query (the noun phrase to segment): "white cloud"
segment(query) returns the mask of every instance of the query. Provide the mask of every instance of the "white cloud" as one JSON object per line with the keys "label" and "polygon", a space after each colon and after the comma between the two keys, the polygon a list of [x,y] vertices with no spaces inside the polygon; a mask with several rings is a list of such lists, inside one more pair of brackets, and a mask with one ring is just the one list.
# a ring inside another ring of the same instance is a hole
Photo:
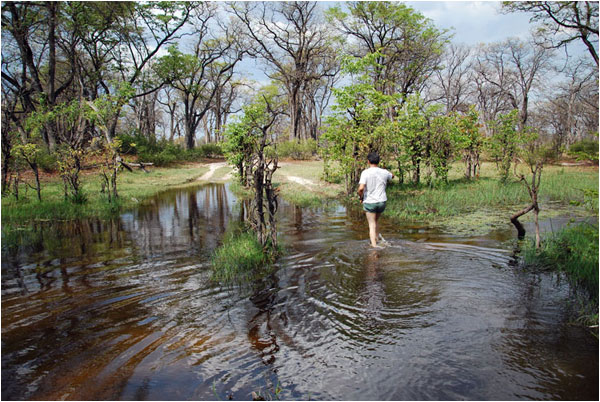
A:
{"label": "white cloud", "polygon": [[406,3],[433,21],[438,28],[452,29],[454,35],[453,42],[470,44],[487,43],[501,41],[511,37],[527,38],[531,27],[528,14],[519,13],[505,14],[500,13],[501,3],[488,1],[414,1]]}

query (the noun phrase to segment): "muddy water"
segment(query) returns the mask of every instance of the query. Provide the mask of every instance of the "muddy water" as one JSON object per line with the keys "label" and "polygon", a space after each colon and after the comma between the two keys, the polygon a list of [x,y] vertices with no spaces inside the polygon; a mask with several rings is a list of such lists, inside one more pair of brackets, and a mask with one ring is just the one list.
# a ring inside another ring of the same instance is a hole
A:
{"label": "muddy water", "polygon": [[585,331],[566,324],[568,287],[551,276],[527,273],[518,268],[512,255],[514,233],[510,226],[481,238],[457,238],[426,227],[399,226],[384,222],[384,232],[390,245],[374,252],[367,247],[366,223],[360,211],[348,211],[341,205],[309,210],[282,204],[279,211],[281,240],[288,245],[287,254],[277,263],[275,274],[254,283],[226,287],[210,282],[209,257],[230,221],[239,219],[240,209],[234,197],[223,184],[166,193],[113,221],[90,220],[67,224],[39,225],[2,240],[2,400],[27,399],[128,400],[249,399],[252,391],[274,399],[416,400],[439,399],[598,399],[598,340]]}

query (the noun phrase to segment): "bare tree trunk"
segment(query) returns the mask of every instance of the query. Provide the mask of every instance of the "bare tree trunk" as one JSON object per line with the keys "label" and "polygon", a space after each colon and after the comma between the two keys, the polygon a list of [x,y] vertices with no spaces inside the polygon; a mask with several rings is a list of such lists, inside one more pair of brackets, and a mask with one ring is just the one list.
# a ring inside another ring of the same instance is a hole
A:
{"label": "bare tree trunk", "polygon": [[541,246],[541,241],[539,223],[538,218],[539,212],[539,208],[534,208],[535,231],[536,237],[536,249],[539,249]]}
{"label": "bare tree trunk", "polygon": [[523,226],[518,220],[518,218],[524,215],[534,209],[535,209],[534,205],[533,204],[513,215],[510,219],[511,223],[514,225],[518,232],[518,237],[519,239],[523,239],[525,235],[526,232]]}

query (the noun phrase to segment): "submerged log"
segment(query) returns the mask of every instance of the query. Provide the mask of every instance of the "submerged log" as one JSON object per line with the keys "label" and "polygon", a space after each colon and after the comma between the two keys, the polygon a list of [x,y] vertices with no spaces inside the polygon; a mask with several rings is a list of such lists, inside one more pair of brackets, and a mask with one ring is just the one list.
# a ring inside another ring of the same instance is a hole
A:
{"label": "submerged log", "polygon": [[511,216],[510,220],[513,225],[514,225],[518,232],[518,238],[522,240],[525,236],[526,231],[525,230],[523,226],[518,220],[518,218],[524,215],[529,212],[535,208],[535,204],[534,206],[533,204],[528,207],[522,210]]}

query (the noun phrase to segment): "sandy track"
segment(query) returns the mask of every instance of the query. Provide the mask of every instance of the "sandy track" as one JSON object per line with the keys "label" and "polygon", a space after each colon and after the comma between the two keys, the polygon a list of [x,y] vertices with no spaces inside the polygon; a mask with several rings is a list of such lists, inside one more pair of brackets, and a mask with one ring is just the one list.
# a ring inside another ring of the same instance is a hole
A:
{"label": "sandy track", "polygon": [[[213,163],[206,165],[209,167],[209,171],[197,179],[197,181],[207,181],[211,179],[214,174],[216,170],[220,169],[220,168],[228,166],[228,162],[219,162],[217,163]],[[226,177],[223,179],[227,179],[227,175]]]}

